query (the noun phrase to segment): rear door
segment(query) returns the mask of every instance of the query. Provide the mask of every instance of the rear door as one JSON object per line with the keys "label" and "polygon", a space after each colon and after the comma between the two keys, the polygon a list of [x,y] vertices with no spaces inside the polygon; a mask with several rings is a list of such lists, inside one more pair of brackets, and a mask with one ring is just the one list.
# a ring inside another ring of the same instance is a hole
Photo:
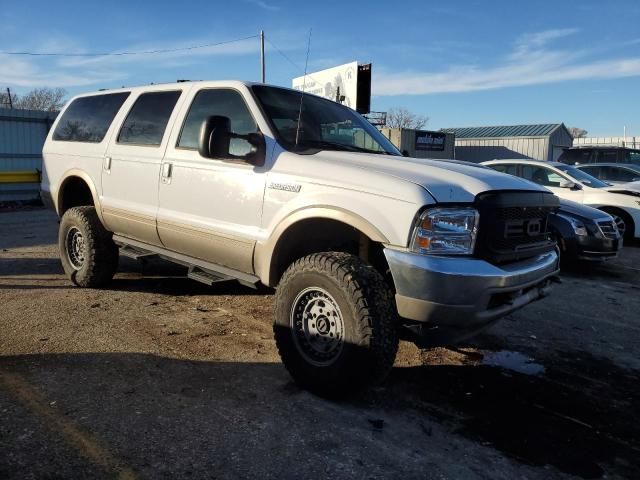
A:
{"label": "rear door", "polygon": [[102,180],[102,198],[103,216],[108,229],[116,233],[151,244],[160,245],[156,224],[156,216],[158,205],[158,185],[162,160],[166,148],[168,135],[168,125],[172,125],[182,93],[182,88],[160,89],[140,92],[129,101],[131,107],[110,144],[103,161]]}

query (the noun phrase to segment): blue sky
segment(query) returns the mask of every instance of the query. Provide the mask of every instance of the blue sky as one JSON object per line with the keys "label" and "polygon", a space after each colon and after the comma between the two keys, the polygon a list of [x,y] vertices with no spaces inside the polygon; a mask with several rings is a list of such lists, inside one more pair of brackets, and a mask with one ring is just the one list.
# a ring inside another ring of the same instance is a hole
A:
{"label": "blue sky", "polygon": [[[68,0],[64,2],[14,1],[0,0],[0,50],[75,53],[157,50],[212,43],[256,34],[260,29],[290,60],[267,43],[267,82],[289,86],[291,78],[303,74],[308,32],[312,28],[310,72],[354,60],[373,63],[373,110],[385,110],[398,105],[430,117],[428,128],[459,126],[559,122],[584,128],[594,135],[620,135],[625,124],[629,134],[640,136],[640,2],[636,0],[579,1],[453,1],[279,2],[275,0],[257,0],[166,2],[162,1],[94,2]],[[260,80],[258,40],[254,38],[240,42],[214,47],[164,54],[114,57],[31,57],[0,55],[0,88],[8,86],[20,93],[39,86],[64,87],[71,94],[103,88],[191,79],[233,79]]]}

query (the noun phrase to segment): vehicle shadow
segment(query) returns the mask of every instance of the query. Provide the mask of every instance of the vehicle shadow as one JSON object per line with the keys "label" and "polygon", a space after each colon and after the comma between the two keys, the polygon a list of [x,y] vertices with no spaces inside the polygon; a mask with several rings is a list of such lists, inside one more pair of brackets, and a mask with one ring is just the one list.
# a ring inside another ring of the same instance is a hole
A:
{"label": "vehicle shadow", "polygon": [[[199,295],[250,295],[271,293],[272,289],[262,286],[255,289],[242,285],[233,280],[217,283],[212,286],[206,285],[187,278],[187,268],[158,258],[142,261],[138,261],[125,257],[120,257],[118,271],[114,279],[104,290],[142,292],[166,294],[177,296],[198,294]],[[0,277],[14,277],[21,282],[14,284],[1,283],[0,289],[58,289],[73,288],[72,283],[66,278],[59,259],[54,257],[5,257],[0,260]],[[51,276],[52,274],[61,278],[42,278],[39,276]]]}
{"label": "vehicle shadow", "polygon": [[[17,477],[21,466],[31,464],[36,476],[59,472],[62,477],[73,476],[73,462],[66,464],[66,453],[56,454],[37,445],[43,428],[58,442],[64,441],[66,423],[84,431],[142,476],[174,478],[216,476],[241,477],[301,478],[322,476],[415,477],[428,465],[433,475],[451,473],[438,468],[438,460],[460,454],[450,450],[469,448],[469,438],[479,450],[472,455],[485,456],[482,449],[493,448],[522,463],[537,466],[550,465],[566,473],[592,479],[606,474],[632,477],[637,468],[640,437],[638,374],[620,369],[608,361],[579,352],[568,352],[542,376],[529,376],[492,367],[473,365],[431,365],[394,369],[385,385],[342,401],[327,401],[295,387],[281,364],[182,360],[141,353],[105,353],[26,355],[0,358],[0,380],[6,372],[24,379],[60,420],[50,425],[33,410],[33,399],[24,406],[33,411],[27,416],[4,416],[4,441],[0,443],[0,458],[5,459],[4,477]],[[0,406],[12,398],[20,402],[24,395],[13,391],[10,383],[0,381]],[[29,422],[36,425],[34,435],[21,435]]]}

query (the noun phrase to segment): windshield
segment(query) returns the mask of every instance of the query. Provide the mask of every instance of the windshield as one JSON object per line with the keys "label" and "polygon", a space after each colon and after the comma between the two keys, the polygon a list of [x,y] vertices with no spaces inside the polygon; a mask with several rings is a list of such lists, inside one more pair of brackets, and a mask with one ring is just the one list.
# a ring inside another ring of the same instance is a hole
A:
{"label": "windshield", "polygon": [[563,172],[569,175],[579,182],[584,184],[590,187],[597,188],[601,188],[606,187],[611,185],[604,182],[575,167],[568,165],[562,165],[555,167]]}
{"label": "windshield", "polygon": [[[302,92],[274,87],[257,85],[252,87],[255,94],[263,109],[285,148],[301,153],[315,153],[320,150],[338,150],[395,155],[401,155],[397,148],[363,117],[356,112],[338,103],[309,94],[302,96]],[[300,129],[298,133],[298,117],[301,111]]]}

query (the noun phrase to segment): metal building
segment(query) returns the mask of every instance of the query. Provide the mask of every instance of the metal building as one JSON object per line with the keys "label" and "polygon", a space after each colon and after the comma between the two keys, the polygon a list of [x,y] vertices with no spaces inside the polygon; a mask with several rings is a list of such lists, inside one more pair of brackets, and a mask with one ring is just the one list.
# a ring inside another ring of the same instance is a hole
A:
{"label": "metal building", "polygon": [[476,163],[494,159],[532,159],[546,161],[556,161],[564,151],[572,146],[572,137],[563,123],[547,124],[454,128],[445,128],[440,131],[455,134],[455,158]]}
{"label": "metal building", "polygon": [[47,134],[58,112],[51,112],[0,108],[0,201],[27,200],[37,199],[39,195],[39,173],[42,169],[42,148]]}

